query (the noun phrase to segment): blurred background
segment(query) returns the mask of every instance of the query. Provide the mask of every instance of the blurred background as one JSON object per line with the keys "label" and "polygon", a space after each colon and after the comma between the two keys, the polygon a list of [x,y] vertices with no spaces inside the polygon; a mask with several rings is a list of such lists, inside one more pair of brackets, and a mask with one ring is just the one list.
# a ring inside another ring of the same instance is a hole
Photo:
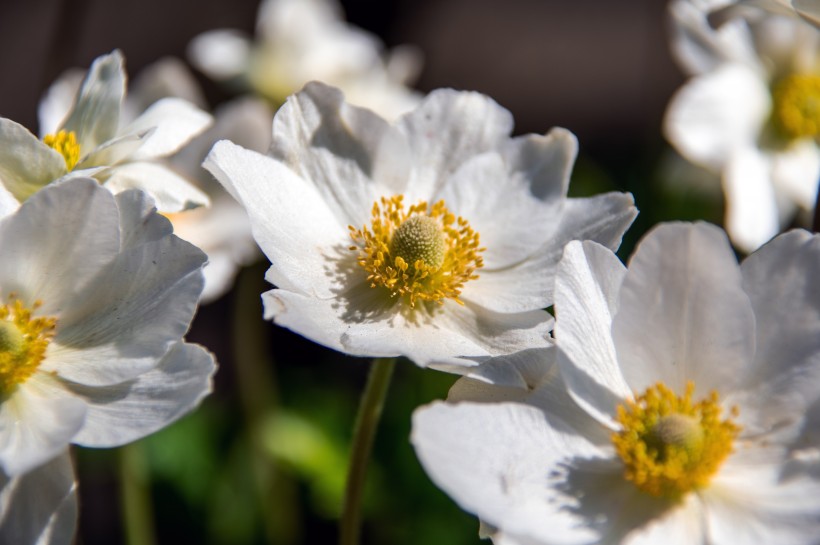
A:
{"label": "blurred background", "polygon": [[[263,280],[265,262],[242,269],[233,291],[200,309],[188,338],[213,350],[220,364],[213,393],[196,412],[163,431],[122,450],[75,449],[81,492],[81,517],[78,543],[85,545],[193,543],[229,545],[334,543],[353,421],[369,361],[342,356],[261,320],[260,294],[269,288]],[[388,47],[412,43],[423,53],[423,65],[414,89],[424,92],[443,86],[486,92],[514,114],[517,134],[567,127],[579,137],[580,151],[570,189],[576,197],[612,190],[631,191],[641,212],[619,254],[627,257],[639,236],[660,220],[705,218],[718,224],[723,213],[719,190],[679,182],[693,172],[682,168],[660,133],[665,104],[683,80],[669,53],[664,3],[656,0],[504,0],[342,0],[348,22],[376,34]],[[190,40],[207,29],[234,28],[253,35],[258,3],[254,0],[26,0],[0,0],[0,116],[11,118],[37,132],[36,108],[44,89],[68,67],[88,67],[94,58],[117,47],[124,52],[130,77],[163,56],[185,57]],[[365,502],[364,543],[479,544],[478,524],[432,484],[422,470],[409,443],[410,417],[415,407],[444,397],[455,378],[399,361],[377,438]],[[196,71],[209,105],[216,107],[234,95]]]}

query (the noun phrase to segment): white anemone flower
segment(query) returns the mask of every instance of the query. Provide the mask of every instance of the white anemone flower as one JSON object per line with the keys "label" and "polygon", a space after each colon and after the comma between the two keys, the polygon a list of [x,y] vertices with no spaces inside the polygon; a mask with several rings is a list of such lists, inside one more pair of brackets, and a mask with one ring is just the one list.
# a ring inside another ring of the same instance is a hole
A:
{"label": "white anemone flower", "polygon": [[677,0],[669,4],[673,25],[673,49],[685,70],[694,75],[673,97],[667,110],[664,126],[666,137],[687,160],[720,174],[726,201],[726,227],[734,243],[745,252],[753,251],[790,223],[798,212],[806,214],[814,209],[820,177],[820,44],[820,32],[796,18],[770,15],[753,19],[734,18],[714,29],[708,21],[708,13],[728,3],[724,0]]}
{"label": "white anemone flower", "polygon": [[[215,140],[228,139],[248,149],[263,152],[270,146],[273,114],[264,100],[245,95],[215,108],[213,127],[196,137],[187,145],[169,159],[169,165],[193,183],[209,197],[210,206],[165,215],[173,222],[174,234],[195,245],[207,254],[208,262],[204,268],[205,284],[200,303],[206,304],[222,296],[232,287],[239,268],[257,261],[261,255],[251,233],[250,223],[244,208],[225,191],[201,165]],[[201,89],[188,68],[178,59],[169,57],[152,64],[141,72],[131,85],[127,105],[132,112],[140,112],[166,97],[183,98],[203,108],[205,104]]]}
{"label": "white anemone flower", "polygon": [[814,544],[820,532],[820,483],[809,473],[792,468],[791,446],[805,425],[804,415],[820,395],[820,294],[815,281],[820,271],[820,236],[797,230],[779,236],[738,265],[726,236],[715,226],[672,224],[658,226],[641,242],[626,269],[611,251],[593,242],[569,242],[556,274],[556,344],[552,349],[532,350],[486,363],[485,377],[492,377],[498,386],[463,380],[453,390],[451,404],[437,403],[416,411],[412,441],[429,476],[465,509],[479,515],[484,531],[503,545],[585,544],[668,544],[693,545]]}
{"label": "white anemone flower", "polygon": [[420,64],[419,53],[407,46],[394,49],[386,56],[383,51],[384,47],[376,37],[345,22],[340,6],[335,0],[265,0],[259,7],[256,42],[239,31],[229,30],[209,31],[195,38],[189,46],[189,56],[193,64],[213,79],[238,81],[278,105],[310,81],[318,80],[342,89],[352,103],[372,109],[391,119],[412,109],[418,104],[421,97],[406,86],[416,77]]}
{"label": "white anemone flower", "polygon": [[116,51],[95,59],[75,97],[70,91],[71,85],[62,80],[48,91],[39,108],[42,141],[11,119],[0,118],[0,181],[16,199],[23,201],[52,181],[69,176],[91,176],[114,193],[134,188],[149,192],[162,212],[174,212],[208,204],[208,196],[156,160],[175,152],[193,137],[206,129],[213,122],[210,115],[184,100],[171,98],[157,102],[136,119],[125,124],[121,114],[126,84],[122,53]]}
{"label": "white anemone flower", "polygon": [[490,98],[477,93],[440,90],[432,93],[415,110],[391,124],[369,110],[348,105],[338,90],[315,82],[288,100],[275,116],[270,155],[257,154],[227,141],[217,142],[204,164],[247,210],[257,243],[272,263],[266,279],[279,288],[264,294],[265,316],[317,342],[352,355],[385,357],[405,355],[423,367],[432,363],[460,371],[481,359],[529,345],[546,345],[551,318],[543,309],[552,304],[552,275],[564,244],[571,239],[594,239],[614,249],[637,213],[630,194],[612,193],[584,199],[567,199],[566,194],[577,144],[573,134],[558,128],[547,134],[510,138],[512,116]]}
{"label": "white anemone flower", "polygon": [[25,201],[16,212],[0,221],[0,395],[0,543],[70,543],[76,509],[75,486],[66,448],[71,444],[93,447],[115,447],[157,431],[193,408],[210,390],[210,378],[214,370],[213,357],[201,347],[181,342],[196,309],[203,282],[201,269],[206,257],[196,247],[172,235],[169,221],[157,213],[150,198],[140,191],[126,191],[114,196],[92,179],[77,177],[44,188]]}

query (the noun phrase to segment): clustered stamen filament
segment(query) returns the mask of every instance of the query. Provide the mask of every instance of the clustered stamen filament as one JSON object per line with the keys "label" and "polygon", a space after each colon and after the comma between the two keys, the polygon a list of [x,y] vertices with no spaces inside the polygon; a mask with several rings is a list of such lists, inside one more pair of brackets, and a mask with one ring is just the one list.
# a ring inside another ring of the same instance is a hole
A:
{"label": "clustered stamen filament", "polygon": [[796,139],[810,137],[820,137],[820,75],[804,74],[792,74],[779,81],[774,88],[773,93],[774,104],[773,109],[773,118],[779,130],[789,139]]}
{"label": "clustered stamen filament", "polygon": [[[706,486],[733,448],[733,443],[741,428],[729,418],[721,420],[721,409],[717,392],[713,392],[705,399],[697,403],[691,401],[695,386],[690,380],[683,396],[677,396],[661,382],[648,388],[645,393],[617,408],[617,420],[622,429],[612,435],[613,444],[625,467],[625,477],[641,490],[653,496],[677,500],[691,490]],[[737,410],[733,408],[730,417],[737,417]]]}
{"label": "clustered stamen filament", "polygon": [[76,132],[61,130],[56,133],[46,135],[43,139],[44,143],[59,153],[64,159],[68,171],[71,171],[76,165],[80,158],[80,146],[76,138]]}
{"label": "clustered stamen filament", "polygon": [[57,319],[49,317],[33,317],[32,313],[42,304],[36,301],[31,309],[25,307],[23,303],[12,294],[8,298],[8,302],[0,307],[0,395],[6,395],[13,391],[16,386],[26,381],[37,369],[45,356],[46,348],[54,334]]}
{"label": "clustered stamen filament", "polygon": [[447,297],[463,305],[459,298],[464,282],[478,278],[476,271],[483,266],[479,236],[462,217],[457,217],[448,210],[443,200],[429,206],[424,200],[405,209],[402,195],[388,198],[384,197],[373,204],[371,226],[360,229],[349,226],[351,237],[356,244],[349,249],[359,252],[358,264],[366,270],[372,287],[387,287],[392,297],[401,297],[411,308],[421,301],[442,302]]}

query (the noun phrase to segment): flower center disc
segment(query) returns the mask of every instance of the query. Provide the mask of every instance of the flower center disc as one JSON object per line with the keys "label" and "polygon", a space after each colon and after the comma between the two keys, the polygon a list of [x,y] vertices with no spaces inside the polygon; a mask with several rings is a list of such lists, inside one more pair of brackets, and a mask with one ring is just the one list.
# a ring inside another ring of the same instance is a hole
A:
{"label": "flower center disc", "polygon": [[384,198],[373,204],[371,226],[359,229],[349,226],[351,237],[356,244],[349,249],[359,252],[358,264],[368,272],[368,280],[373,288],[386,287],[393,297],[401,297],[413,308],[418,300],[442,303],[445,298],[450,298],[461,304],[459,297],[464,283],[479,276],[474,272],[483,266],[479,236],[463,218],[454,216],[442,200],[430,206],[423,201],[405,210],[402,195]]}
{"label": "flower center disc", "polygon": [[60,130],[59,132],[46,135],[43,139],[44,143],[62,155],[66,165],[67,170],[70,171],[75,167],[80,157],[80,147],[77,141],[75,131],[68,132],[64,130]]}
{"label": "flower center disc", "polygon": [[[729,419],[721,420],[721,406],[716,392],[698,403],[691,403],[695,385],[689,381],[684,396],[677,396],[663,384],[656,384],[636,399],[618,407],[617,420],[622,427],[621,431],[613,434],[612,439],[616,451],[625,465],[625,478],[633,483],[641,490],[653,496],[675,499],[694,489],[706,486],[731,451],[734,440],[741,428]],[[738,416],[734,408],[731,416]]]}
{"label": "flower center disc", "polygon": [[774,104],[773,115],[775,123],[782,133],[791,139],[820,136],[820,76],[805,74],[792,74],[779,81],[773,91]]}
{"label": "flower center disc", "polygon": [[[56,325],[56,319],[47,317],[32,317],[32,309],[25,308],[21,301],[11,296],[8,303],[0,306],[0,395],[7,395],[19,384],[25,382],[36,370],[42,361],[49,342],[53,336]],[[40,304],[36,303],[33,308],[37,308]]]}

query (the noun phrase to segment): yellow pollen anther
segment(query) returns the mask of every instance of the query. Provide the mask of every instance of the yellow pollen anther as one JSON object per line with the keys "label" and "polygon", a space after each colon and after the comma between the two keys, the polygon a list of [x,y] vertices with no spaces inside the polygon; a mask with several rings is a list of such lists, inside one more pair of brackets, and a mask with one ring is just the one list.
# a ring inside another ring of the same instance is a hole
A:
{"label": "yellow pollen anther", "polygon": [[[695,384],[688,382],[684,396],[677,396],[667,387],[661,383],[647,389],[645,393],[619,407],[617,419],[622,429],[611,436],[614,446],[625,467],[624,476],[641,490],[653,496],[677,499],[693,489],[705,487],[732,450],[734,441],[741,428],[729,419],[721,420],[721,409],[717,392],[712,392],[709,397],[697,403],[691,402]],[[737,417],[737,409],[732,409],[730,416]]]}
{"label": "yellow pollen anther", "polygon": [[40,306],[39,302],[34,304],[34,309],[27,308],[14,295],[10,295],[6,304],[0,306],[0,395],[7,395],[19,384],[24,382],[36,371],[43,359],[47,347],[56,327],[56,319],[48,317],[32,317],[33,310]]}
{"label": "yellow pollen anther", "polygon": [[792,74],[779,81],[773,91],[774,104],[773,109],[773,118],[778,129],[789,139],[794,139],[820,136],[820,75],[800,74]]}
{"label": "yellow pollen anther", "polygon": [[46,135],[43,139],[44,143],[62,155],[68,171],[71,171],[76,165],[80,157],[80,146],[77,141],[75,131],[68,132],[64,130],[60,130],[59,132]]}
{"label": "yellow pollen anther", "polygon": [[349,249],[359,252],[358,264],[367,271],[371,287],[386,287],[392,296],[401,296],[412,309],[418,301],[430,301],[442,303],[445,298],[450,298],[461,304],[459,297],[464,283],[479,277],[475,272],[483,266],[479,236],[464,218],[453,216],[442,200],[431,206],[422,201],[405,210],[402,195],[376,201],[373,206],[371,225],[359,229],[349,226],[351,237],[356,244]]}

